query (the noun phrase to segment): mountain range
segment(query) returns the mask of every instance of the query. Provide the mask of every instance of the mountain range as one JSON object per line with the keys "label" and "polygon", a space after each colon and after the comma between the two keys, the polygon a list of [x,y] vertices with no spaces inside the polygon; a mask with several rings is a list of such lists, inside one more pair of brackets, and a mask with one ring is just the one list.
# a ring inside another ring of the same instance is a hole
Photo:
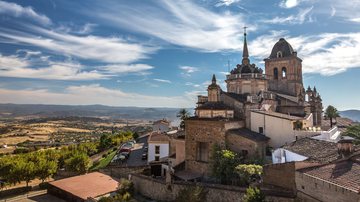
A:
{"label": "mountain range", "polygon": [[342,111],[339,111],[341,117],[345,117],[353,120],[354,121],[360,122],[360,110],[346,110]]}

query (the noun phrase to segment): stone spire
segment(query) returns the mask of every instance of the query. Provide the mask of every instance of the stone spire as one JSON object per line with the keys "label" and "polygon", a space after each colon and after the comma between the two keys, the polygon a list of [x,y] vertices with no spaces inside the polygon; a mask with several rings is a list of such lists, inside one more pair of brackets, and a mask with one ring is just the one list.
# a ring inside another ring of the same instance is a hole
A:
{"label": "stone spire", "polygon": [[216,84],[216,78],[214,73],[212,79],[212,84]]}
{"label": "stone spire", "polygon": [[245,25],[244,30],[244,40],[243,53],[242,58],[243,56],[242,63],[243,64],[249,64],[249,62],[250,62],[248,58],[249,56],[247,44],[246,35],[247,35],[246,32],[246,28],[247,28]]}

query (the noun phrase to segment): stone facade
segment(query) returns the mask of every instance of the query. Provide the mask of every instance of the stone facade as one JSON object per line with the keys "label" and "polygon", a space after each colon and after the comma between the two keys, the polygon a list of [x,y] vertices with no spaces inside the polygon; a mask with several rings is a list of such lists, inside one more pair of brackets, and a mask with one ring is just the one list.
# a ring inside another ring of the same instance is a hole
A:
{"label": "stone facade", "polygon": [[266,153],[266,150],[267,142],[260,142],[249,139],[236,134],[231,134],[231,133],[226,135],[226,144],[229,149],[237,153],[242,154],[246,151],[246,155],[247,157],[260,159],[265,157]]}

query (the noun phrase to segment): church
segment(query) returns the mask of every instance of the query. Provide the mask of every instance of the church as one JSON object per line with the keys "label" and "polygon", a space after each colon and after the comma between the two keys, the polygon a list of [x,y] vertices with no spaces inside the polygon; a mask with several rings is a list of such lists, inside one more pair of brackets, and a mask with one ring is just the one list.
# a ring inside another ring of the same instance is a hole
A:
{"label": "church", "polygon": [[211,157],[211,152],[215,145],[232,150],[246,158],[265,158],[267,148],[277,148],[301,138],[306,137],[313,134],[309,130],[321,125],[322,101],[320,96],[315,87],[305,89],[303,85],[302,68],[302,61],[292,47],[283,37],[274,45],[268,58],[265,58],[265,71],[250,62],[246,36],[245,31],[242,58],[242,62],[232,69],[226,77],[226,92],[218,85],[215,74],[212,78],[211,83],[207,88],[208,96],[199,96],[194,116],[189,118],[185,122],[185,170],[200,172],[206,176],[210,171],[209,164]]}

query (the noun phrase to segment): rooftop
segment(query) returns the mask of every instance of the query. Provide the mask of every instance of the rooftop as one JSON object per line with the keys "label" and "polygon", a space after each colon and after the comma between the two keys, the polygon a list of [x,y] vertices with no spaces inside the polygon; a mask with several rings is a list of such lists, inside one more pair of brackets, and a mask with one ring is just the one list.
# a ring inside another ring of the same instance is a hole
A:
{"label": "rooftop", "polygon": [[[348,118],[341,117],[337,117],[339,118],[336,118],[336,124],[334,119],[332,124],[337,126],[339,131],[344,132],[346,131],[346,127],[349,126],[354,125],[355,123],[354,121]],[[322,120],[322,124],[321,126],[323,130],[327,130],[330,129],[330,120],[328,119],[324,119]]]}
{"label": "rooftop", "polygon": [[232,108],[226,105],[222,102],[206,102],[206,103],[196,108],[197,109],[204,109],[219,110],[232,110]]}
{"label": "rooftop", "polygon": [[256,142],[260,142],[267,141],[271,138],[269,138],[262,134],[254,132],[248,129],[244,128],[239,128],[241,129],[232,129],[227,131],[227,134],[233,134],[241,136],[248,139],[252,140]]}
{"label": "rooftop", "polygon": [[149,135],[148,140],[148,142],[169,142],[169,137],[165,134],[157,132],[153,132]]}
{"label": "rooftop", "polygon": [[339,157],[338,153],[337,144],[336,143],[327,141],[319,140],[307,137],[308,138],[303,138],[282,147],[283,148],[289,151],[299,154],[303,156],[308,157],[307,161],[326,163],[328,162],[332,162],[338,159]]}
{"label": "rooftop", "polygon": [[85,200],[89,197],[95,198],[112,192],[116,191],[118,186],[118,181],[111,177],[107,175],[98,172],[94,172],[83,175],[72,177],[54,181],[49,183],[50,184],[73,195]]}
{"label": "rooftop", "polygon": [[275,117],[284,119],[296,121],[297,120],[303,120],[304,118],[305,117],[291,116],[293,115],[284,114],[276,112],[271,111],[257,110],[253,110],[252,112],[266,115]]}
{"label": "rooftop", "polygon": [[360,162],[354,159],[345,160],[325,165],[299,170],[299,172],[306,174],[306,175],[322,179],[323,180],[337,185],[345,188],[354,192],[359,193],[360,189]]}

